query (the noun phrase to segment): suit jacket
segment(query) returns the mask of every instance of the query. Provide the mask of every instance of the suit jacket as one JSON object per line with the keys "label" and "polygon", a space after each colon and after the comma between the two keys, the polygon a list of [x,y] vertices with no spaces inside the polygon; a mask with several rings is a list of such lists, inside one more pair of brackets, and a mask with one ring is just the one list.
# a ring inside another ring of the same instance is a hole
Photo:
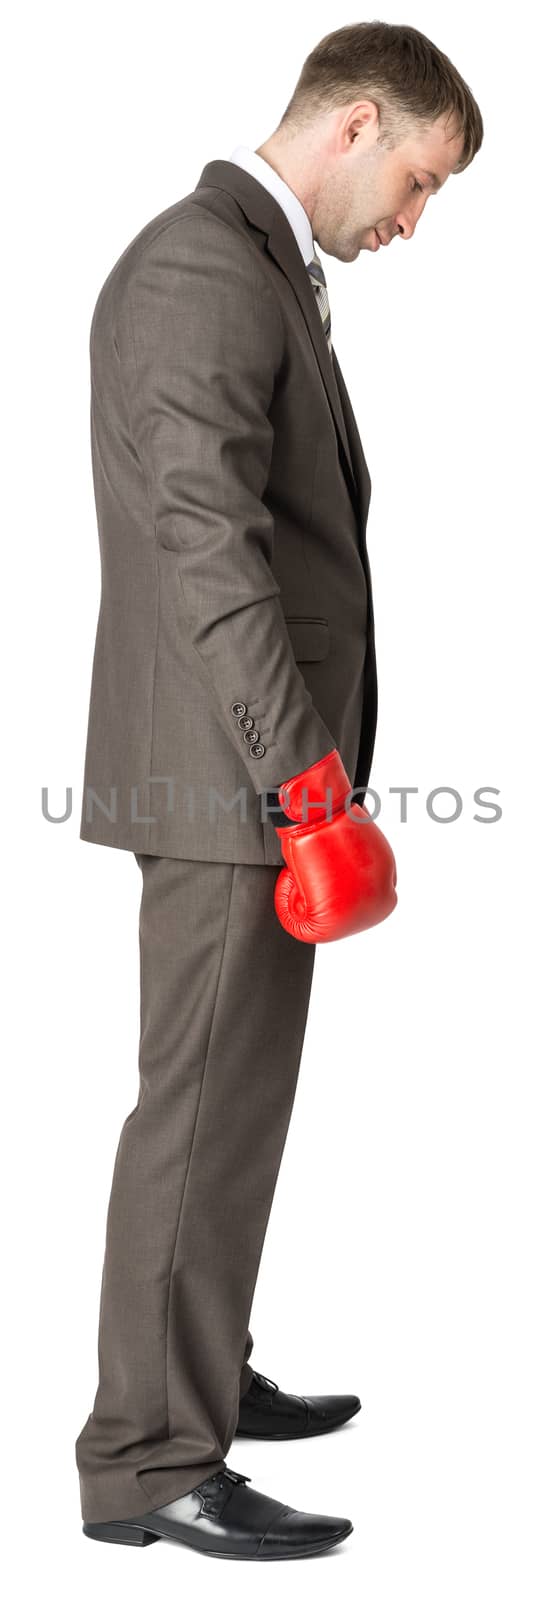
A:
{"label": "suit jacket", "polygon": [[261,864],[282,862],[280,843],[261,796],[337,747],[361,802],[370,771],[378,712],[373,605],[365,538],[371,482],[337,355],[330,355],[312,285],[290,223],[278,202],[255,178],[231,161],[213,160],[204,167],[195,190],[145,225],[116,262],[99,293],[90,328],[92,461],[102,574],[102,586],[91,682],[80,838],[150,854]]}

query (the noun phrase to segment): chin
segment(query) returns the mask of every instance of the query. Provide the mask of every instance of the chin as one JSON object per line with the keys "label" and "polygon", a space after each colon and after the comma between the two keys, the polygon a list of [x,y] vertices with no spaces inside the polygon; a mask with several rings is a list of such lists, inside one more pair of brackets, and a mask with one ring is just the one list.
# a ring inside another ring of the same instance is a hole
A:
{"label": "chin", "polygon": [[337,253],[338,259],[344,262],[350,262],[355,260],[363,247],[361,241],[357,246],[353,240],[348,246],[347,249],[339,249]]}

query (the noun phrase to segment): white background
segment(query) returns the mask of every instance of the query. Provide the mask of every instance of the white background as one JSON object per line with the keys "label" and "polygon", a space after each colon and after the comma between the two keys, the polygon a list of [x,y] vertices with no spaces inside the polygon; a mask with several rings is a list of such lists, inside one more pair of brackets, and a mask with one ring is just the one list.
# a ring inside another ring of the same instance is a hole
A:
{"label": "white background", "polygon": [[[530,275],[534,242],[532,49],[519,3],[498,14],[476,4],[412,4],[403,16],[445,49],[475,93],[485,122],[484,146],[469,169],[429,202],[413,238],[347,265],[324,255],[336,351],[350,392],[372,478],[368,539],[376,608],[380,709],[372,782],[382,798],[381,822],[397,856],[399,908],[370,934],[319,949],[297,1095],[252,1308],[253,1365],[294,1393],[356,1390],[363,1404],[359,1419],[325,1439],[280,1444],[235,1442],[227,1460],[262,1490],[303,1508],[351,1516],[356,1532],[331,1555],[272,1569],[203,1558],[166,1542],[139,1553],[92,1543],[82,1536],[74,1441],[91,1408],[97,1381],[96,1338],[106,1208],[119,1129],[137,1099],[139,871],[131,854],[82,843],[78,832],[89,684],[101,579],[89,449],[89,325],[98,290],[116,258],[146,221],[195,187],[206,162],[268,138],[287,104],[306,55],[327,31],[369,14],[317,1],[187,7],[94,1],[92,5],[28,5],[14,14],[5,43],[3,175],[4,438],[4,821],[8,982],[4,1007],[4,1339],[2,1419],[5,1473],[3,1561],[16,1558],[24,1592],[42,1592],[44,1573],[57,1595],[180,1594],[203,1583],[230,1597],[254,1584],[271,1592],[358,1594],[361,1600],[534,1597],[535,1308],[534,1303],[534,1059],[531,986],[534,692],[531,670],[534,420]],[[439,784],[457,788],[464,805],[459,820],[443,825],[426,815],[426,795]],[[501,821],[477,822],[473,794],[480,785],[500,790]],[[41,814],[42,785],[56,814],[73,791],[71,819],[53,826]],[[405,825],[390,786],[416,785]],[[399,5],[383,4],[381,19],[400,22]]]}

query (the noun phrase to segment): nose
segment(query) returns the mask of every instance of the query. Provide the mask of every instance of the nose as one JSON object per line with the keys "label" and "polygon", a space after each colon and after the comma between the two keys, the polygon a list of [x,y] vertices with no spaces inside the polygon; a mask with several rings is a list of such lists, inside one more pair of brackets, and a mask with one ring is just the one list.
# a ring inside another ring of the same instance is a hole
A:
{"label": "nose", "polygon": [[423,213],[429,196],[425,195],[419,196],[419,204],[412,203],[408,208],[408,212],[400,211],[395,218],[395,230],[400,233],[403,238],[408,239],[412,237],[418,221]]}
{"label": "nose", "polygon": [[416,225],[416,221],[413,222],[404,215],[398,217],[396,220],[396,230],[403,238],[407,239],[411,238],[415,230]]}

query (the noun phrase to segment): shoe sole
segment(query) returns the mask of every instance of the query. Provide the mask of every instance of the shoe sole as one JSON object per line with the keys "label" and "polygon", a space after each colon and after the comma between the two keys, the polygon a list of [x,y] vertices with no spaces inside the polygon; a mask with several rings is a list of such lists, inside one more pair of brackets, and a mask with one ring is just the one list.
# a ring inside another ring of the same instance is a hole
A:
{"label": "shoe sole", "polygon": [[314,1436],[318,1436],[335,1431],[361,1412],[361,1404],[348,1416],[335,1423],[308,1429],[302,1433],[291,1432],[265,1433],[255,1433],[237,1428],[234,1437],[261,1440],[267,1442],[286,1442],[297,1439],[307,1439]]}
{"label": "shoe sole", "polygon": [[92,1539],[140,1548],[166,1538],[171,1542],[216,1558],[243,1560],[279,1560],[304,1558],[322,1553],[346,1539],[354,1530],[352,1525],[346,1530],[332,1538],[316,1545],[288,1551],[283,1554],[258,1553],[247,1555],[236,1552],[211,1550],[196,1546],[187,1540],[182,1540],[175,1536],[156,1533],[140,1525],[108,1522],[103,1524],[82,1524],[84,1534]]}

